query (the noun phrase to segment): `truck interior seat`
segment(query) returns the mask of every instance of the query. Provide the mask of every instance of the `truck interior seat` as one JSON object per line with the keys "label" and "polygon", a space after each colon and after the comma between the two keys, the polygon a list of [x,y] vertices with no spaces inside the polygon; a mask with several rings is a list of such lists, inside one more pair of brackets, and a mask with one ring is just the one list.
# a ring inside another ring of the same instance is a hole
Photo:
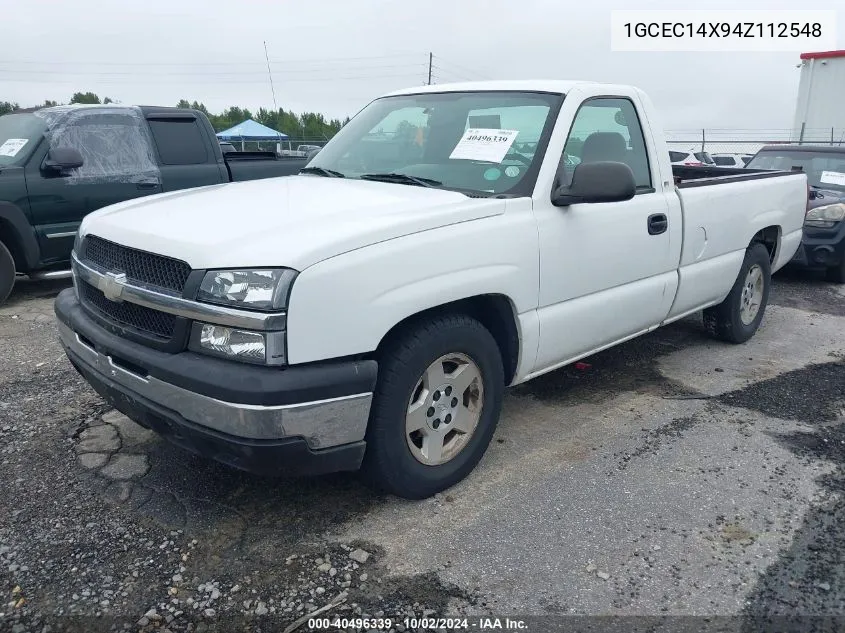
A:
{"label": "truck interior seat", "polygon": [[615,132],[594,132],[587,137],[584,143],[581,155],[581,163],[587,163],[605,161],[611,161],[628,163],[628,150],[626,141],[622,134]]}

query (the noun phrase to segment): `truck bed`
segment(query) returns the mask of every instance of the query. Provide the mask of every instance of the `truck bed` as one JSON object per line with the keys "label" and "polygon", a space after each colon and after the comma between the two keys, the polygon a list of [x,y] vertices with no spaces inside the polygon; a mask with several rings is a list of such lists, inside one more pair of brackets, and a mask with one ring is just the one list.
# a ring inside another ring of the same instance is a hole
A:
{"label": "truck bed", "polygon": [[738,182],[780,177],[793,174],[795,172],[728,167],[694,166],[673,165],[672,169],[676,187],[681,188],[686,188],[715,185]]}
{"label": "truck bed", "polygon": [[801,239],[807,195],[806,175],[797,172],[752,170],[741,168],[714,168],[682,167],[672,171],[693,177],[676,185],[683,215],[678,293],[670,316],[675,317],[697,308],[704,301],[719,302],[723,300],[741,265],[748,245],[760,230],[768,230],[780,246],[772,255],[772,270],[776,271],[792,257]]}

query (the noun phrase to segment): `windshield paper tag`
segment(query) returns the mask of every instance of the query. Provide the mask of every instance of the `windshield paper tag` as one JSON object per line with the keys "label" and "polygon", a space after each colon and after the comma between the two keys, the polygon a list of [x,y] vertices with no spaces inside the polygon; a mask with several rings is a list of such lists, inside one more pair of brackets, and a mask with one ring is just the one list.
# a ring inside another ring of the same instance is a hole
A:
{"label": "windshield paper tag", "polygon": [[845,173],[838,172],[832,171],[823,171],[820,178],[821,183],[838,185],[841,186],[845,186]]}
{"label": "windshield paper tag", "polygon": [[27,144],[29,139],[10,138],[0,145],[0,156],[7,156],[12,157],[16,156],[23,147]]}
{"label": "windshield paper tag", "polygon": [[464,134],[450,155],[450,159],[474,160],[501,163],[518,134],[518,130],[510,130],[479,128],[466,129]]}

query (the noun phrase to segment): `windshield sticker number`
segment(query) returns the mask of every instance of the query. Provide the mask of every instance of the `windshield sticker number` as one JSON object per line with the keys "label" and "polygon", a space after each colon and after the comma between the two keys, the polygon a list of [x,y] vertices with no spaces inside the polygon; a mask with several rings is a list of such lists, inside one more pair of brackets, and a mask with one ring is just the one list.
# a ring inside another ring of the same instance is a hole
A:
{"label": "windshield sticker number", "polygon": [[845,186],[845,173],[838,172],[832,171],[823,171],[820,178],[821,183],[837,185],[841,186]]}
{"label": "windshield sticker number", "polygon": [[483,161],[497,163],[501,163],[518,135],[518,130],[509,130],[478,128],[471,128],[466,130],[462,137],[450,155],[449,159]]}
{"label": "windshield sticker number", "polygon": [[6,156],[13,157],[17,155],[23,147],[27,144],[29,139],[10,138],[0,145],[0,156]]}

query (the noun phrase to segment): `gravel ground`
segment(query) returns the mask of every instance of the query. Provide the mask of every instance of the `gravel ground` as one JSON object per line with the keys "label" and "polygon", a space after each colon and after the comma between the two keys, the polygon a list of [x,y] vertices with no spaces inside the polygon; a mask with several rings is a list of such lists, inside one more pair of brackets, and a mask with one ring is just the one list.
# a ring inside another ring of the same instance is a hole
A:
{"label": "gravel ground", "polygon": [[[303,480],[266,480],[185,454],[106,406],[68,364],[56,339],[51,300],[65,283],[23,283],[0,312],[0,478],[0,578],[0,631],[83,631],[286,630],[308,613],[352,617],[534,616],[529,631],[595,626],[597,621],[562,618],[587,615],[640,616],[622,628],[654,624],[642,616],[730,616],[747,629],[755,617],[778,615],[845,615],[845,572],[841,544],[845,522],[845,341],[845,293],[809,273],[779,273],[763,329],[744,347],[711,342],[693,317],[511,390],[494,442],[475,474],[445,494],[417,503],[372,494],[350,474]],[[703,619],[675,620],[668,630],[703,624]]]}

